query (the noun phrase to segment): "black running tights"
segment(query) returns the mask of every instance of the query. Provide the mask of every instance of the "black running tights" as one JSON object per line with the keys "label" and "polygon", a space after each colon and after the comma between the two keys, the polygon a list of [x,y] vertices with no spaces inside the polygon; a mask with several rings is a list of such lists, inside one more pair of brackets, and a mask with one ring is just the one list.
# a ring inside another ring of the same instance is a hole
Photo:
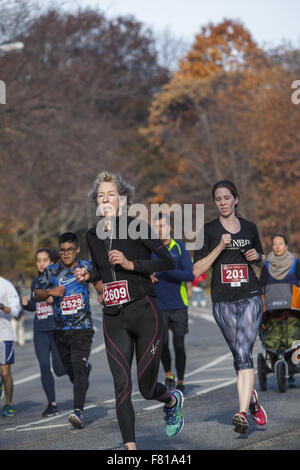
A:
{"label": "black running tights", "polygon": [[[177,379],[182,381],[184,379],[184,375],[186,362],[186,355],[184,342],[186,337],[183,335],[175,335],[173,332],[173,344],[175,355],[175,366],[177,374]],[[165,373],[171,371],[171,364],[172,360],[168,340],[164,342],[161,359]]]}
{"label": "black running tights", "polygon": [[131,399],[132,388],[131,369],[135,347],[136,353],[138,386],[143,397],[148,400],[156,400],[166,403],[170,403],[172,395],[163,384],[157,382],[164,329],[164,322],[153,297],[147,296],[128,305],[116,316],[108,315],[103,315],[103,327],[109,366],[114,380],[117,416],[122,436],[124,442],[135,442],[135,418],[133,406]]}
{"label": "black running tights", "polygon": [[83,410],[87,391],[89,383],[88,380],[87,365],[94,332],[92,329],[83,329],[81,330],[77,330],[55,331],[54,336],[55,342],[63,365],[73,385],[74,401],[74,409],[78,409]]}

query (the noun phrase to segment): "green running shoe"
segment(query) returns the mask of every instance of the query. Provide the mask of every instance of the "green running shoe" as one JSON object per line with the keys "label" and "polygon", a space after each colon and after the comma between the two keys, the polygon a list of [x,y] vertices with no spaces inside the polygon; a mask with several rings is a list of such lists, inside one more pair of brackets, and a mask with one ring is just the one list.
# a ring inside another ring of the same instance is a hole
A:
{"label": "green running shoe", "polygon": [[4,406],[2,412],[2,416],[5,417],[14,416],[16,413],[16,411],[13,405],[14,404],[8,404]]}
{"label": "green running shoe", "polygon": [[180,433],[184,425],[184,421],[182,413],[183,404],[184,400],[183,394],[179,390],[175,390],[172,394],[177,400],[176,404],[171,408],[164,407],[163,409],[165,413],[166,430],[166,434],[168,437],[172,437]]}

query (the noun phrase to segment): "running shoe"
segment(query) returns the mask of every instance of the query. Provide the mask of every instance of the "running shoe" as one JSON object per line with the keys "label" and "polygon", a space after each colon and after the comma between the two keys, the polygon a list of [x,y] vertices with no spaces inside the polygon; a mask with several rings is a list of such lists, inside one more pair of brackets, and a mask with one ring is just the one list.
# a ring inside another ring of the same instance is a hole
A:
{"label": "running shoe", "polygon": [[165,413],[166,431],[165,429],[167,437],[172,437],[180,433],[184,425],[184,421],[182,413],[183,404],[184,400],[183,395],[180,390],[174,390],[173,395],[176,399],[176,404],[171,408],[164,407],[163,409]]}
{"label": "running shoe", "polygon": [[83,412],[79,409],[75,409],[68,417],[68,421],[76,428],[82,429],[84,426],[84,421]]}
{"label": "running shoe", "polygon": [[16,412],[15,408],[13,404],[8,404],[3,407],[2,414],[3,417],[8,417],[13,416],[17,413]]}
{"label": "running shoe", "polygon": [[265,411],[258,401],[258,395],[255,389],[253,389],[252,395],[249,408],[250,412],[251,415],[254,421],[257,425],[262,426],[266,424],[267,420],[267,415]]}
{"label": "running shoe", "polygon": [[248,428],[248,421],[247,414],[243,412],[237,412],[233,417],[232,424],[235,426],[234,431],[241,434],[245,434]]}
{"label": "running shoe", "polygon": [[48,403],[48,405],[44,412],[42,414],[43,417],[47,417],[52,416],[58,414],[58,410],[57,406],[52,404],[53,403]]}
{"label": "running shoe", "polygon": [[172,390],[175,388],[175,377],[173,376],[168,376],[170,377],[166,377],[165,381],[165,385],[167,389],[171,391]]}

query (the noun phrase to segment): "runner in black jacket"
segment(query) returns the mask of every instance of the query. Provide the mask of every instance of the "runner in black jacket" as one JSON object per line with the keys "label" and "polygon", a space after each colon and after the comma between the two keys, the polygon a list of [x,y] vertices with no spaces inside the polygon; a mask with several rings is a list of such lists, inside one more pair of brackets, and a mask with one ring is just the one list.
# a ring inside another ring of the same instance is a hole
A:
{"label": "runner in black jacket", "polygon": [[[120,210],[119,196],[129,195],[130,187],[124,183],[118,175],[102,172],[95,181],[94,188],[95,198],[104,218],[96,227],[87,232],[87,241],[91,256],[93,272],[91,281],[98,285],[102,280],[104,305],[103,325],[108,361],[114,379],[117,416],[126,449],[135,449],[135,419],[131,396],[132,387],[131,374],[131,366],[135,349],[136,353],[138,381],[140,391],[144,398],[157,400],[165,403],[166,434],[171,437],[181,431],[183,425],[182,410],[183,398],[181,392],[175,390],[172,394],[164,385],[157,382],[163,334],[163,319],[157,307],[153,286],[149,272],[174,269],[174,262],[167,249],[158,238],[153,235],[148,224],[129,217]],[[88,273],[83,269],[77,269],[78,280],[88,280]],[[134,224],[141,236],[135,240],[130,232]],[[158,259],[151,259],[152,251],[157,255]]]}

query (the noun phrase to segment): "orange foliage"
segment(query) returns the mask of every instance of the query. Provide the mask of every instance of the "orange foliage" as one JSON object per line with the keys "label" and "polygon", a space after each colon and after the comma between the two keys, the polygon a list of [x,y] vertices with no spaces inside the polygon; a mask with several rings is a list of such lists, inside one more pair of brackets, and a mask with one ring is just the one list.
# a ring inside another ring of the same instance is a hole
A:
{"label": "orange foliage", "polygon": [[243,66],[247,62],[249,63],[250,59],[258,50],[257,46],[250,34],[241,23],[227,19],[217,25],[209,24],[201,29],[201,33],[196,35],[196,39],[191,49],[187,54],[185,58],[180,61],[180,69],[179,73],[189,77],[208,78],[218,73],[228,70],[236,70]]}
{"label": "orange foliage", "polygon": [[[198,34],[190,52],[181,61],[179,70],[154,98],[149,110],[148,125],[139,131],[155,149],[159,166],[161,183],[154,187],[152,200],[162,202],[192,202],[205,203],[205,214],[207,219],[215,214],[210,195],[210,188],[217,179],[228,178],[233,180],[239,188],[241,196],[240,207],[241,214],[257,223],[266,243],[270,235],[275,231],[286,233],[294,247],[300,248],[300,219],[299,215],[300,173],[300,138],[298,129],[300,124],[300,108],[291,103],[291,90],[292,76],[283,59],[275,60],[271,53],[259,49],[246,29],[239,23],[226,20],[217,26],[209,25]],[[164,168],[164,180],[161,179],[162,168]]]}

